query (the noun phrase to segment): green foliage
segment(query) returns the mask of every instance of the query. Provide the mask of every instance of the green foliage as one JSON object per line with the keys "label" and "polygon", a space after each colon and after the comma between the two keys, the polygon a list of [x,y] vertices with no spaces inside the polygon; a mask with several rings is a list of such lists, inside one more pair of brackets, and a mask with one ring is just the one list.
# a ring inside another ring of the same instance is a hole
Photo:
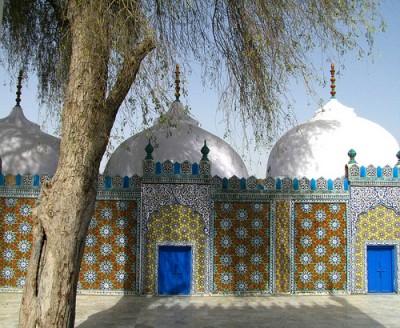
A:
{"label": "green foliage", "polygon": [[[340,56],[347,51],[356,49],[361,57],[369,52],[373,44],[373,34],[384,25],[378,12],[379,0],[276,0],[272,1],[258,0],[157,0],[153,1],[141,0],[79,0],[79,4],[103,7],[103,18],[109,27],[106,35],[99,35],[95,42],[108,42],[110,51],[108,63],[108,88],[111,89],[120,73],[122,65],[136,44],[150,35],[156,39],[156,48],[144,61],[130,93],[129,104],[130,110],[142,110],[144,122],[152,111],[163,112],[172,96],[173,71],[175,63],[181,64],[184,77],[193,62],[200,63],[205,84],[219,90],[221,97],[220,108],[225,111],[227,124],[238,117],[244,126],[251,126],[256,141],[263,142],[270,140],[290,116],[286,101],[288,79],[294,78],[305,83],[315,78],[315,68],[310,58],[313,51],[320,49],[326,52],[328,61],[332,56]],[[68,78],[69,59],[71,52],[71,38],[67,11],[70,0],[5,0],[4,13],[4,29],[1,44],[11,69],[17,70],[22,66],[38,72],[40,86],[40,96],[49,103],[59,106]]]}
{"label": "green foliage", "polygon": [[67,25],[63,20],[62,10],[65,5],[65,1],[8,0],[4,0],[3,33],[1,41],[1,45],[8,61],[8,67],[11,72],[21,69],[25,71],[32,70],[37,73],[40,86],[40,97],[44,100],[50,100],[59,106],[63,89],[67,81],[70,52],[71,49],[69,36],[67,32]]}

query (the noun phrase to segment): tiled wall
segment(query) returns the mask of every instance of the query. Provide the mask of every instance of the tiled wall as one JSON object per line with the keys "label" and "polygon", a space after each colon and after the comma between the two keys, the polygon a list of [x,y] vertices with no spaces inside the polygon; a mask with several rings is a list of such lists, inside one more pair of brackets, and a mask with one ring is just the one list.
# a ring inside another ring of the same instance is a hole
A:
{"label": "tiled wall", "polygon": [[[193,277],[193,292],[198,293],[210,292],[223,293],[272,292],[271,272],[275,279],[274,292],[281,293],[292,292],[316,292],[347,291],[348,267],[347,251],[346,202],[307,202],[288,199],[274,201],[272,208],[269,202],[236,201],[219,201],[215,203],[213,234],[207,236],[204,231],[204,224],[202,216],[188,207],[177,204],[166,206],[151,216],[143,242],[144,257],[142,266],[144,277],[143,292],[152,294],[157,292],[157,246],[163,244],[189,244],[194,246],[195,258]],[[90,225],[80,275],[79,290],[134,293],[139,292],[138,273],[139,259],[137,201],[98,200]],[[32,223],[31,214],[36,198],[0,197],[0,288],[11,289],[22,289],[32,247]],[[389,244],[398,243],[400,239],[400,213],[380,205],[359,216],[356,228],[356,235],[354,241],[354,282],[356,291],[365,291],[365,242],[374,242]],[[274,240],[274,262],[271,258],[271,240]],[[207,276],[208,268],[212,268],[211,278]],[[214,283],[209,289],[208,281]]]}
{"label": "tiled wall", "polygon": [[294,267],[294,292],[316,292],[345,291],[347,288],[346,283],[347,279],[346,262],[347,257],[346,236],[346,207],[344,203],[295,203],[295,220],[294,224],[295,238],[294,242],[295,246]]}
{"label": "tiled wall", "polygon": [[366,291],[365,280],[365,274],[366,270],[365,265],[366,254],[365,243],[373,244],[375,242],[379,242],[379,244],[385,244],[392,245],[399,242],[400,238],[400,215],[393,210],[381,205],[380,205],[360,215],[356,226],[355,251],[355,289],[361,291]]}
{"label": "tiled wall", "polygon": [[23,288],[28,267],[30,255],[32,247],[32,222],[31,215],[32,209],[37,199],[19,198],[0,198],[0,231],[1,235],[0,248],[0,268],[1,272],[0,279],[0,288],[20,289]]}
{"label": "tiled wall", "polygon": [[[137,228],[136,207],[136,201],[98,201],[89,228],[81,268],[78,289],[89,290],[137,292],[136,279]],[[0,245],[1,259],[0,266],[1,270],[0,283],[0,288],[15,288],[19,289],[23,287],[29,261],[32,244],[32,227],[31,212],[36,200],[24,198],[0,198],[0,225],[2,237]]]}
{"label": "tiled wall", "polygon": [[96,207],[92,218],[90,224],[86,241],[84,254],[81,267],[78,289],[89,290],[137,292],[136,279],[137,239],[137,205],[136,201],[109,201],[101,200],[96,202]]}
{"label": "tiled wall", "polygon": [[160,211],[156,212],[152,215],[147,227],[146,242],[145,286],[144,289],[146,294],[153,294],[157,293],[158,274],[157,270],[158,264],[158,245],[189,245],[193,246],[194,252],[194,262],[195,268],[192,275],[193,293],[204,293],[206,289],[206,236],[204,232],[204,223],[200,214],[191,210],[190,208],[179,204],[174,204],[163,207]]}
{"label": "tiled wall", "polygon": [[215,233],[214,246],[215,250],[214,254],[214,288],[216,293],[251,292],[269,292],[270,238],[269,203],[233,202],[216,202],[215,206],[216,214],[214,225]]}
{"label": "tiled wall", "polygon": [[286,293],[290,292],[290,256],[291,252],[290,233],[290,200],[281,200],[276,202],[275,229],[275,288],[274,292],[279,293]]}

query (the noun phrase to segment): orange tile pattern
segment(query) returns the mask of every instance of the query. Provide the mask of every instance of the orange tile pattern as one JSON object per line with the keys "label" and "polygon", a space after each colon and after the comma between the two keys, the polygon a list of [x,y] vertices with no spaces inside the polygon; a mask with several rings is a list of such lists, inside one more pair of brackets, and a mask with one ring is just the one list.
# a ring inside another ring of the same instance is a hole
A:
{"label": "orange tile pattern", "polygon": [[86,241],[85,249],[82,261],[78,289],[89,290],[137,292],[136,281],[137,237],[137,205],[136,201],[128,201],[102,200],[97,202],[95,210],[91,220]]}
{"label": "orange tile pattern", "polygon": [[195,272],[192,281],[193,287],[195,293],[204,293],[206,290],[206,236],[204,232],[204,223],[201,215],[189,208],[180,204],[173,204],[164,207],[159,211],[153,214],[148,224],[146,238],[146,254],[145,293],[150,294],[156,294],[156,288],[157,278],[156,266],[158,257],[157,248],[159,244],[166,245],[177,245],[179,244],[194,245],[195,255]]}
{"label": "orange tile pattern", "polygon": [[380,205],[375,208],[370,210],[366,213],[360,215],[356,226],[355,253],[355,290],[366,290],[365,281],[365,273],[366,271],[365,264],[366,251],[364,246],[366,241],[379,241],[379,242],[399,240],[400,238],[400,215],[393,210],[381,205]]}
{"label": "orange tile pattern", "polygon": [[19,289],[23,288],[28,267],[30,255],[32,247],[32,232],[33,224],[31,216],[32,209],[35,205],[36,199],[20,198],[0,198],[0,230],[1,234],[0,249],[0,288],[12,288]]}
{"label": "orange tile pattern", "polygon": [[215,250],[214,261],[214,288],[216,293],[231,293],[264,292],[269,290],[270,236],[269,203],[221,202],[216,202],[215,206],[216,212],[216,216],[214,225],[215,233],[214,246]]}
{"label": "orange tile pattern", "polygon": [[276,236],[275,259],[275,293],[286,293],[290,292],[290,201],[276,201]]}
{"label": "orange tile pattern", "polygon": [[346,282],[347,278],[346,267],[346,207],[344,203],[295,203],[295,219],[294,226],[295,232],[294,283],[296,292],[314,292],[341,291],[346,290]]}

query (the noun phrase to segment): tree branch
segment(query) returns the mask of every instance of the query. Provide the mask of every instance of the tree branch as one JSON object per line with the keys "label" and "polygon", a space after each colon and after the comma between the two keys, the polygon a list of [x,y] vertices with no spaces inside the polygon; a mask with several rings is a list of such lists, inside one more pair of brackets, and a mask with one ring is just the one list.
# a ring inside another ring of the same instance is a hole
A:
{"label": "tree branch", "polygon": [[136,46],[133,52],[130,57],[125,58],[123,66],[114,85],[111,90],[106,100],[105,105],[107,109],[116,113],[126,96],[131,86],[134,82],[142,61],[155,47],[155,40],[151,37],[146,37],[141,43]]}

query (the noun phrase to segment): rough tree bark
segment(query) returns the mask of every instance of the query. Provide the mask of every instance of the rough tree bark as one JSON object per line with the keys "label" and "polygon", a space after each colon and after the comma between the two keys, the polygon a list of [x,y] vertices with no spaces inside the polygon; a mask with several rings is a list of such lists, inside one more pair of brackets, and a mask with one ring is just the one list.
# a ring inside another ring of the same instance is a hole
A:
{"label": "rough tree bark", "polygon": [[[38,205],[33,212],[34,227],[33,232],[33,247],[20,310],[20,327],[74,327],[76,292],[81,261],[88,227],[95,204],[100,161],[105,151],[112,126],[119,107],[134,81],[142,60],[154,47],[153,39],[146,38],[133,49],[131,56],[126,58],[121,72],[111,92],[106,98],[107,76],[107,65],[109,58],[109,46],[107,40],[107,26],[102,16],[102,9],[92,0],[69,0],[68,15],[72,38],[72,52],[68,83],[62,116],[62,136],[59,163],[58,168],[52,180],[43,184]],[[99,34],[106,39],[98,40]]]}

